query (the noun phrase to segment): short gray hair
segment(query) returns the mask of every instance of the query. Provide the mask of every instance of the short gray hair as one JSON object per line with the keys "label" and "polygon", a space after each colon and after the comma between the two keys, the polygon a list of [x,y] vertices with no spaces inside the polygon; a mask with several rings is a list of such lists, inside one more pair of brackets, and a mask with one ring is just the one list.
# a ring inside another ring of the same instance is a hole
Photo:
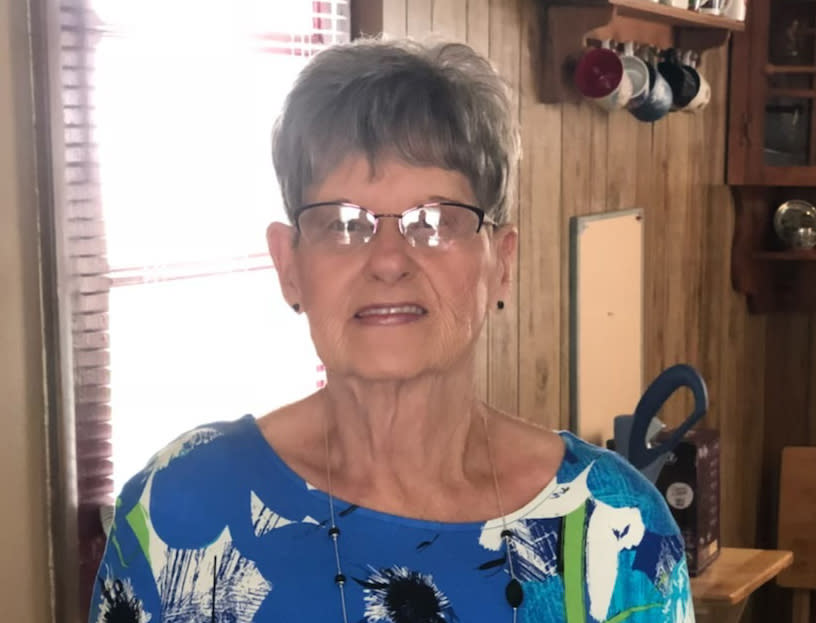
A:
{"label": "short gray hair", "polygon": [[349,153],[365,154],[374,172],[377,157],[393,155],[410,164],[456,170],[468,179],[480,208],[499,225],[508,222],[519,153],[518,132],[506,85],[487,60],[462,43],[423,44],[410,40],[387,40],[366,38],[331,47],[317,54],[301,72],[287,98],[273,131],[273,160],[289,219],[301,204],[307,188],[322,181]]}

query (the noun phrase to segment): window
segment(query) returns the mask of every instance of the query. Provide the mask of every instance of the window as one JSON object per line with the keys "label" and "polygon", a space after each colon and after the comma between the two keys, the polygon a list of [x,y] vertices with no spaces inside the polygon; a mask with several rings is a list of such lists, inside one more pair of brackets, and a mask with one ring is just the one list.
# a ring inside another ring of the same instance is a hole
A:
{"label": "window", "polygon": [[270,130],[293,78],[309,57],[327,45],[349,39],[348,1],[260,0],[64,0],[60,2],[60,55],[64,141],[55,147],[64,150],[63,246],[71,261],[65,286],[71,292],[74,404],[76,425],[82,609],[85,605],[104,542],[98,512],[155,451],[185,430],[208,421],[234,419],[246,413],[262,414],[313,391],[323,375],[303,320],[283,303],[263,236],[270,220],[286,220],[271,163]]}

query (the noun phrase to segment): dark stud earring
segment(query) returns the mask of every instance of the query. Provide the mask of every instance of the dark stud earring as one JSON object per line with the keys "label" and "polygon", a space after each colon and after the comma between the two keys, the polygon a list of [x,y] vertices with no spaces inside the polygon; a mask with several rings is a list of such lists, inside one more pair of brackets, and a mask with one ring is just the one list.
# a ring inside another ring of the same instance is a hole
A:
{"label": "dark stud earring", "polygon": [[503,310],[505,306],[505,305],[504,301],[500,300],[498,300],[497,303],[497,307],[499,310]]}
{"label": "dark stud earring", "polygon": [[296,312],[299,313],[301,308],[300,307],[299,303],[295,303],[291,305],[292,309]]}

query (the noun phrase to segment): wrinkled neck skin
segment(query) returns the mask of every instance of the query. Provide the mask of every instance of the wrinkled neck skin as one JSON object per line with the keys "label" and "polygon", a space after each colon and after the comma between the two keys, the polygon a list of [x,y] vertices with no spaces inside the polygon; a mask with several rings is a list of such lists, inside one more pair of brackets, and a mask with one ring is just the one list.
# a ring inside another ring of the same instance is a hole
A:
{"label": "wrinkled neck skin", "polygon": [[412,379],[377,381],[328,374],[328,385],[314,396],[327,428],[331,467],[335,482],[340,478],[349,483],[362,483],[370,491],[402,492],[407,496],[428,489],[429,483],[444,483],[453,487],[477,479],[489,467],[483,417],[490,411],[476,396],[473,384],[473,356],[442,373],[429,373]]}

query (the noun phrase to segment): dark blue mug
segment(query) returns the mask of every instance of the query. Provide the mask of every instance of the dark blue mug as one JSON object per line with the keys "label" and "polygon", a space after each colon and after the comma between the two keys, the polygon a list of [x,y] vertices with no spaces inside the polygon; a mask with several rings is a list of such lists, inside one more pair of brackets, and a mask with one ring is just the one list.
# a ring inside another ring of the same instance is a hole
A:
{"label": "dark blue mug", "polygon": [[677,50],[670,48],[663,53],[664,60],[658,64],[658,71],[669,84],[672,92],[673,101],[672,110],[681,110],[687,107],[696,96],[700,86],[690,68],[682,64]]}
{"label": "dark blue mug", "polygon": [[646,62],[649,73],[649,84],[648,93],[644,100],[638,105],[630,108],[629,111],[634,117],[643,122],[655,122],[667,115],[671,110],[673,103],[672,88],[652,63]]}

